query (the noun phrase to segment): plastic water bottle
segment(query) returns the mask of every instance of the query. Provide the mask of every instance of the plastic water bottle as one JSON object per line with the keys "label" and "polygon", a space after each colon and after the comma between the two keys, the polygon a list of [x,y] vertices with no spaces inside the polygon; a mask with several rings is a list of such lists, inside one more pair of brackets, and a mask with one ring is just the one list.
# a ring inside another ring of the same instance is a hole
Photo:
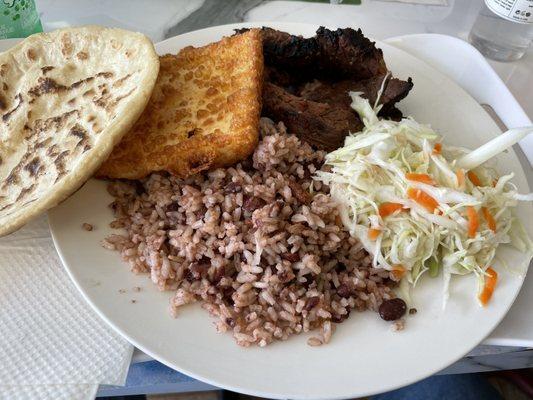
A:
{"label": "plastic water bottle", "polygon": [[533,0],[486,0],[471,30],[469,37],[469,41],[483,54],[489,58],[499,61],[512,61],[520,59],[526,52],[533,38]]}
{"label": "plastic water bottle", "polygon": [[0,3],[0,39],[11,38],[23,38],[38,32],[42,32],[42,26],[35,4],[34,0],[2,0]]}

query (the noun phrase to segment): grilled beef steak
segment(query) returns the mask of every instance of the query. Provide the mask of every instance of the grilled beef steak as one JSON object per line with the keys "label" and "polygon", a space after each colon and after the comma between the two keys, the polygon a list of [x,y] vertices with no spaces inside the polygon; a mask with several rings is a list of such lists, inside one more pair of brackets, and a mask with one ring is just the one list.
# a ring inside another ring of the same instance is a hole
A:
{"label": "grilled beef steak", "polygon": [[345,136],[350,132],[356,132],[362,129],[363,125],[357,114],[351,107],[350,91],[360,92],[373,105],[378,97],[381,107],[379,115],[385,118],[402,119],[402,113],[394,106],[397,102],[406,97],[413,86],[411,79],[404,81],[392,77],[388,74],[382,51],[378,48],[358,30],[347,28],[332,31],[322,27],[318,29],[314,37],[304,38],[264,27],[262,31],[263,49],[265,65],[265,81],[263,93],[263,114],[276,121],[283,121],[287,126],[289,132],[299,136],[316,147],[330,151],[342,146]]}
{"label": "grilled beef steak", "polygon": [[352,80],[344,80],[336,82],[315,81],[304,85],[297,93],[300,97],[316,102],[341,105],[351,109],[350,105],[352,100],[348,92],[363,92],[362,96],[368,99],[371,105],[375,103],[381,89],[382,89],[378,104],[382,105],[379,115],[385,117],[390,117],[389,112],[393,109],[395,104],[407,96],[413,85],[412,80],[404,81],[384,75],[378,75],[368,79],[358,81]]}
{"label": "grilled beef steak", "polygon": [[288,132],[295,133],[309,143],[319,148],[331,151],[343,145],[344,138],[348,132],[357,132],[363,128],[363,124],[355,113],[348,107],[312,101],[292,94],[283,88],[265,81],[263,93],[263,114],[275,120],[282,120],[288,128]]}

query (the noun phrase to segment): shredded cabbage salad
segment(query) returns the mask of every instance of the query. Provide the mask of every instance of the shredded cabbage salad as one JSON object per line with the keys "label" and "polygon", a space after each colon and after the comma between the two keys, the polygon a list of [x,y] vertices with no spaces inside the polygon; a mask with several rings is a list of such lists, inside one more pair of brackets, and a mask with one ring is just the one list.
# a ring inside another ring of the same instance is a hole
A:
{"label": "shredded cabbage salad", "polygon": [[443,307],[448,299],[448,289],[451,275],[476,274],[478,281],[478,299],[484,306],[489,300],[497,280],[497,274],[491,267],[498,245],[508,243],[527,255],[528,263],[533,253],[532,242],[512,211],[518,201],[533,201],[533,194],[521,195],[510,181],[514,174],[499,177],[493,169],[484,164],[469,171],[459,168],[456,161],[469,150],[443,144],[439,135],[427,125],[420,124],[411,118],[404,118],[399,122],[378,119],[379,106],[373,106],[357,92],[351,92],[352,106],[364,122],[363,132],[347,136],[344,146],[328,154],[324,165],[330,167],[318,172],[314,178],[329,185],[332,197],[338,202],[342,221],[351,234],[357,237],[373,258],[374,266],[390,270],[401,281],[400,288],[412,288],[424,274],[435,277],[442,271],[443,277]]}

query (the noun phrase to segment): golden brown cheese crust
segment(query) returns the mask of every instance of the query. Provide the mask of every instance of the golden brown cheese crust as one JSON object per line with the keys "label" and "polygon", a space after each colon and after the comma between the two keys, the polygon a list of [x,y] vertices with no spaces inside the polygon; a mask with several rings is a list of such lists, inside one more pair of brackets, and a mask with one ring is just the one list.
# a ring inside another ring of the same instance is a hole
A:
{"label": "golden brown cheese crust", "polygon": [[259,30],[252,30],[243,34],[225,38],[218,42],[200,48],[186,47],[176,55],[167,55],[160,57],[160,72],[149,103],[142,115],[133,128],[115,148],[109,158],[100,169],[97,175],[110,178],[140,179],[155,171],[167,171],[182,178],[207,169],[231,165],[244,159],[252,153],[258,141],[258,129],[261,106],[261,92],[263,68],[262,45]]}

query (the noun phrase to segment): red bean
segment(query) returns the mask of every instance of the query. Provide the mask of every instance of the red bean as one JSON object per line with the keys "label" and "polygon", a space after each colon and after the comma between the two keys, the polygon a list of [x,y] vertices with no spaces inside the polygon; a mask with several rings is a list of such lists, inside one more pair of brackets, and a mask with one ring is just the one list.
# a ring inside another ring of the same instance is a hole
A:
{"label": "red bean", "polygon": [[382,319],[386,321],[393,321],[398,319],[402,317],[406,313],[407,307],[405,301],[399,298],[394,299],[386,300],[380,305],[379,310],[379,314]]}

